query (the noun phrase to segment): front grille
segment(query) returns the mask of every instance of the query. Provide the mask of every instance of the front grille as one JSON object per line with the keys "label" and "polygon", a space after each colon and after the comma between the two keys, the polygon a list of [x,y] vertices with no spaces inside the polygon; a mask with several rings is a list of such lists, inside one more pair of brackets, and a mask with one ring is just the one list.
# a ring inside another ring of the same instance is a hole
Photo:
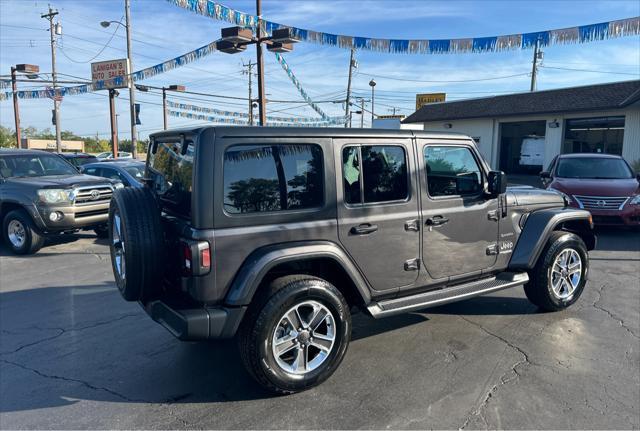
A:
{"label": "front grille", "polygon": [[586,196],[574,195],[574,197],[580,206],[580,207],[585,209],[604,210],[621,210],[625,203],[628,197],[608,197],[590,196]]}
{"label": "front grille", "polygon": [[108,185],[98,185],[100,186],[89,187],[85,187],[77,188],[76,191],[75,205],[77,206],[98,204],[101,203],[109,202],[111,198],[113,191],[112,187]]}

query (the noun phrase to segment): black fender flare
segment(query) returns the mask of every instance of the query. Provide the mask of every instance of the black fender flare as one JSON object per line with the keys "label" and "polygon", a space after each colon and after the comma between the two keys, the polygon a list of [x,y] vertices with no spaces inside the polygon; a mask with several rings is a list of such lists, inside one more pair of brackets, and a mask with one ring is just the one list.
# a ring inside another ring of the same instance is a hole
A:
{"label": "black fender flare", "polygon": [[549,236],[561,224],[581,222],[582,225],[588,226],[588,229],[583,229],[575,232],[584,240],[588,250],[595,248],[596,238],[592,228],[592,221],[591,214],[585,210],[570,208],[558,208],[537,210],[529,214],[523,227],[515,248],[512,254],[509,264],[509,269],[520,270],[526,270],[534,268],[541,253],[548,240]]}
{"label": "black fender flare", "polygon": [[249,305],[261,282],[269,270],[282,263],[318,258],[326,258],[334,260],[344,269],[355,285],[365,304],[371,302],[370,290],[364,278],[345,252],[336,243],[325,241],[314,241],[312,242],[302,242],[278,244],[263,247],[253,252],[244,262],[233,281],[225,298],[225,304],[229,306],[242,306]]}

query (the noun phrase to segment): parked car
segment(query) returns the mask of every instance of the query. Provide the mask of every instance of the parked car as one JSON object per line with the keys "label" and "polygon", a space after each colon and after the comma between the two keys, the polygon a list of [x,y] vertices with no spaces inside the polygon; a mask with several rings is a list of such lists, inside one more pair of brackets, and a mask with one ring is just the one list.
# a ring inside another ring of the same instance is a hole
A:
{"label": "parked car", "polygon": [[319,385],[335,371],[345,354],[351,335],[351,309],[358,307],[376,319],[477,296],[509,287],[522,286],[529,300],[545,311],[563,310],[577,301],[584,289],[589,262],[587,253],[596,245],[589,212],[568,207],[559,194],[534,188],[507,190],[505,173],[489,170],[470,136],[401,130],[259,128],[245,127],[204,127],[152,134],[144,187],[116,190],[110,209],[110,250],[116,285],[126,301],[138,301],[151,317],[183,341],[237,337],[243,363],[260,385],[280,393],[291,393]]}
{"label": "parked car", "polygon": [[62,157],[77,168],[79,168],[85,164],[90,163],[98,162],[99,161],[97,157],[86,153],[76,152],[78,153],[57,153]]}
{"label": "parked car", "polygon": [[579,154],[564,154],[555,157],[547,171],[540,173],[543,183],[547,189],[556,191],[564,196],[570,206],[591,211],[595,225],[631,226],[640,227],[640,175],[635,175],[628,163],[620,156],[615,155],[592,153],[581,153]]}
{"label": "parked car", "polygon": [[114,190],[123,186],[122,182],[80,174],[75,167],[57,155],[37,150],[0,149],[0,220],[2,220],[2,236],[10,250],[16,254],[29,254],[37,252],[43,245],[46,236],[92,229],[101,237],[108,235],[107,224],[110,199]]}
{"label": "parked car", "polygon": [[138,187],[143,187],[142,181],[144,177],[145,163],[129,159],[122,160],[118,159],[111,159],[108,161],[99,162],[84,165],[81,169],[84,174],[108,178],[122,182],[125,186]]}
{"label": "parked car", "polygon": [[[96,157],[100,160],[113,159],[113,152],[104,152],[96,155]],[[118,155],[118,159],[132,159],[132,153],[128,152],[120,152],[119,150]]]}

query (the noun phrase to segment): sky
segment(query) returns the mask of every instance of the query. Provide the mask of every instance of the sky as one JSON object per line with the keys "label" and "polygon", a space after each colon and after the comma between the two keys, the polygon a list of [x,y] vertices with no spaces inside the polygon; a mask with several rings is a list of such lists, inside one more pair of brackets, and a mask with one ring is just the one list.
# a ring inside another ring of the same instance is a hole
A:
{"label": "sky", "polygon": [[[511,0],[485,1],[315,0],[263,0],[263,17],[275,22],[318,31],[368,37],[404,39],[441,39],[490,36],[538,31],[595,23],[640,15],[640,0],[582,1],[527,1]],[[530,73],[532,50],[519,50],[496,53],[421,55],[357,52],[358,67],[353,79],[353,96],[371,98],[369,80],[376,79],[375,114],[399,113],[409,115],[415,110],[415,93],[446,92],[447,101],[529,91],[530,76],[503,77]],[[102,28],[99,21],[124,19],[124,0],[0,0],[0,75],[9,75],[11,65],[22,63],[39,64],[41,73],[51,73],[51,56],[47,21],[41,17],[49,4],[59,11],[58,20],[64,27],[57,54],[59,80],[89,80],[91,62],[127,57],[125,31],[121,26]],[[138,70],[178,56],[220,38],[220,29],[231,25],[201,16],[175,6],[165,0],[132,0],[133,69]],[[640,78],[640,36],[634,36],[582,44],[546,47],[538,78],[538,90],[626,80]],[[328,115],[342,116],[347,85],[349,50],[299,42],[293,52],[283,55],[304,88]],[[217,52],[189,65],[141,82],[152,86],[185,85],[188,91],[248,98],[248,77],[242,64],[255,60],[255,48],[249,47],[244,53],[232,55]],[[61,105],[60,120],[62,128],[83,136],[97,136],[108,140],[110,128],[107,91],[65,97]],[[280,101],[267,103],[267,115],[319,117],[303,100],[271,53],[265,52],[265,80],[267,99]],[[138,93],[136,99],[141,105],[141,138],[162,128],[162,102],[160,92]],[[21,127],[51,128],[52,100],[20,100]],[[248,101],[170,93],[169,100],[231,111],[248,112]],[[121,139],[130,137],[127,91],[123,90],[116,101]],[[13,129],[13,110],[11,100],[0,101],[0,125]],[[220,3],[244,12],[254,12],[255,1],[227,0]],[[207,123],[190,119],[169,117],[170,128]],[[19,82],[19,89],[39,88],[28,82]],[[370,125],[370,115],[365,115],[364,126]],[[359,124],[360,116],[354,116],[355,125]],[[258,81],[253,77],[254,92]]]}

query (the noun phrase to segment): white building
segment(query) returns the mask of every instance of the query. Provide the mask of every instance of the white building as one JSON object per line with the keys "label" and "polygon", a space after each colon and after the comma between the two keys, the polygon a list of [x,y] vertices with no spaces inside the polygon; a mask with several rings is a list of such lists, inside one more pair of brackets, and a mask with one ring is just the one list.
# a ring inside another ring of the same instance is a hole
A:
{"label": "white building", "polygon": [[543,167],[520,165],[522,143],[525,139],[544,142],[540,147],[545,169],[556,154],[580,152],[602,152],[622,155],[630,164],[640,160],[640,80],[506,95],[425,105],[403,121],[403,128],[422,126],[423,130],[460,132],[473,137],[478,144],[480,150],[493,167],[509,173],[538,173]]}

